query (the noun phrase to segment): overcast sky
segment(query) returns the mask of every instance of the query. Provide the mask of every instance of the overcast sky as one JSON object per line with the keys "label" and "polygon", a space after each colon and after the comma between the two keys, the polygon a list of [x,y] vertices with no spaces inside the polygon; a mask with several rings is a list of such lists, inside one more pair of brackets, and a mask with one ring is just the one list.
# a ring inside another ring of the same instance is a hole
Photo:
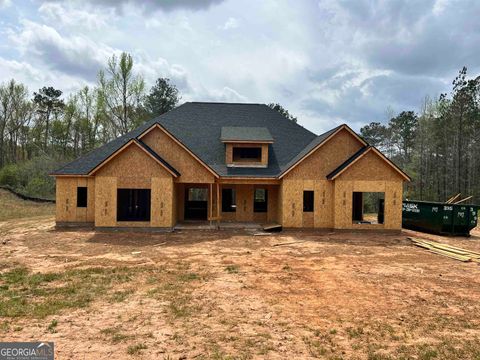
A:
{"label": "overcast sky", "polygon": [[12,78],[25,83],[32,92],[42,86],[54,86],[68,94],[85,85],[95,85],[97,72],[112,54],[127,51],[133,55],[137,71],[143,74],[149,87],[159,77],[169,77],[182,92],[182,101],[216,101],[261,103],[278,102],[299,118],[299,123],[319,134],[345,121],[357,130],[363,125],[372,121],[386,122],[391,111],[418,110],[425,95],[435,97],[450,90],[452,80],[463,65],[468,66],[470,75],[478,75],[480,70],[480,1],[427,0],[405,1],[224,0],[161,0],[155,1],[111,0],[55,1],[27,0],[0,0],[0,82]]}

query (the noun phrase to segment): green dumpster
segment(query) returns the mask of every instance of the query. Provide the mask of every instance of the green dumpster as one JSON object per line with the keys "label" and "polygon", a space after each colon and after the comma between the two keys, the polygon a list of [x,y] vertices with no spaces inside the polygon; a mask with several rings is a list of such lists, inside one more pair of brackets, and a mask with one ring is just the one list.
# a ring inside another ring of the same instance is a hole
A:
{"label": "green dumpster", "polygon": [[479,206],[475,205],[453,204],[449,204],[436,202],[414,201],[404,201],[402,208],[402,226],[405,228],[425,232],[447,235],[451,235],[470,236],[470,230],[477,226],[477,222]]}

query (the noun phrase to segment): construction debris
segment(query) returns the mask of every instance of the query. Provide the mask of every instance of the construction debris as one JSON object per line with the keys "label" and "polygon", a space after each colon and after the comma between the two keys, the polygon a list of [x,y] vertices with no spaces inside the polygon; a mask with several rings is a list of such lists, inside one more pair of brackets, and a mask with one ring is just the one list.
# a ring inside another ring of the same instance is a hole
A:
{"label": "construction debris", "polygon": [[263,227],[263,230],[267,232],[278,232],[282,231],[282,225],[276,224],[270,224],[272,225],[267,225]]}
{"label": "construction debris", "polygon": [[480,263],[480,253],[457,247],[446,244],[435,242],[434,241],[415,238],[407,238],[412,241],[414,245],[427,249],[431,252],[464,262],[475,262]]}
{"label": "construction debris", "polygon": [[277,247],[275,246],[280,246],[291,245],[306,242],[304,241],[295,241],[294,242],[290,242],[280,243],[274,244],[271,246]]}
{"label": "construction debris", "polygon": [[461,193],[458,193],[447,200],[446,203],[449,204],[456,200],[457,199],[461,196]]}
{"label": "construction debris", "polygon": [[465,198],[458,201],[456,201],[452,204],[459,204],[471,199],[472,197],[473,199],[473,196],[469,196]]}

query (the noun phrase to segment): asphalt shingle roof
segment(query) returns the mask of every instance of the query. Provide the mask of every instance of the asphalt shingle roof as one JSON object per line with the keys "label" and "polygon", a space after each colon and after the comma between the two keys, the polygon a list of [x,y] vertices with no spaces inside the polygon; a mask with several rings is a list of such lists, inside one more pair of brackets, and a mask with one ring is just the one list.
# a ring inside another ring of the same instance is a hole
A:
{"label": "asphalt shingle roof", "polygon": [[220,139],[223,141],[259,141],[272,142],[273,138],[269,131],[267,127],[221,127],[221,135]]}
{"label": "asphalt shingle roof", "polygon": [[[249,104],[189,102],[143,124],[134,130],[102,146],[67,164],[53,173],[55,175],[86,175],[99,164],[129,141],[136,138],[156,123],[162,126],[220,176],[276,177],[306,154],[317,145],[326,139],[336,128],[324,134],[318,136],[299,125],[289,120],[276,111],[263,104]],[[274,142],[269,145],[268,168],[237,168],[227,167],[225,163],[225,145],[221,140],[222,128],[230,127],[253,128],[266,128]]]}

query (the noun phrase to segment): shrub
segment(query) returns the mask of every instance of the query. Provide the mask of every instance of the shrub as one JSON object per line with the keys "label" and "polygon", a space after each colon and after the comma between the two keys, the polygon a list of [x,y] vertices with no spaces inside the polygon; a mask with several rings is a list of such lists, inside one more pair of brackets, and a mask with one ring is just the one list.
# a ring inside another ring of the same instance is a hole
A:
{"label": "shrub", "polygon": [[18,186],[20,178],[19,174],[19,170],[17,165],[7,165],[0,169],[0,185],[6,185],[15,188]]}

